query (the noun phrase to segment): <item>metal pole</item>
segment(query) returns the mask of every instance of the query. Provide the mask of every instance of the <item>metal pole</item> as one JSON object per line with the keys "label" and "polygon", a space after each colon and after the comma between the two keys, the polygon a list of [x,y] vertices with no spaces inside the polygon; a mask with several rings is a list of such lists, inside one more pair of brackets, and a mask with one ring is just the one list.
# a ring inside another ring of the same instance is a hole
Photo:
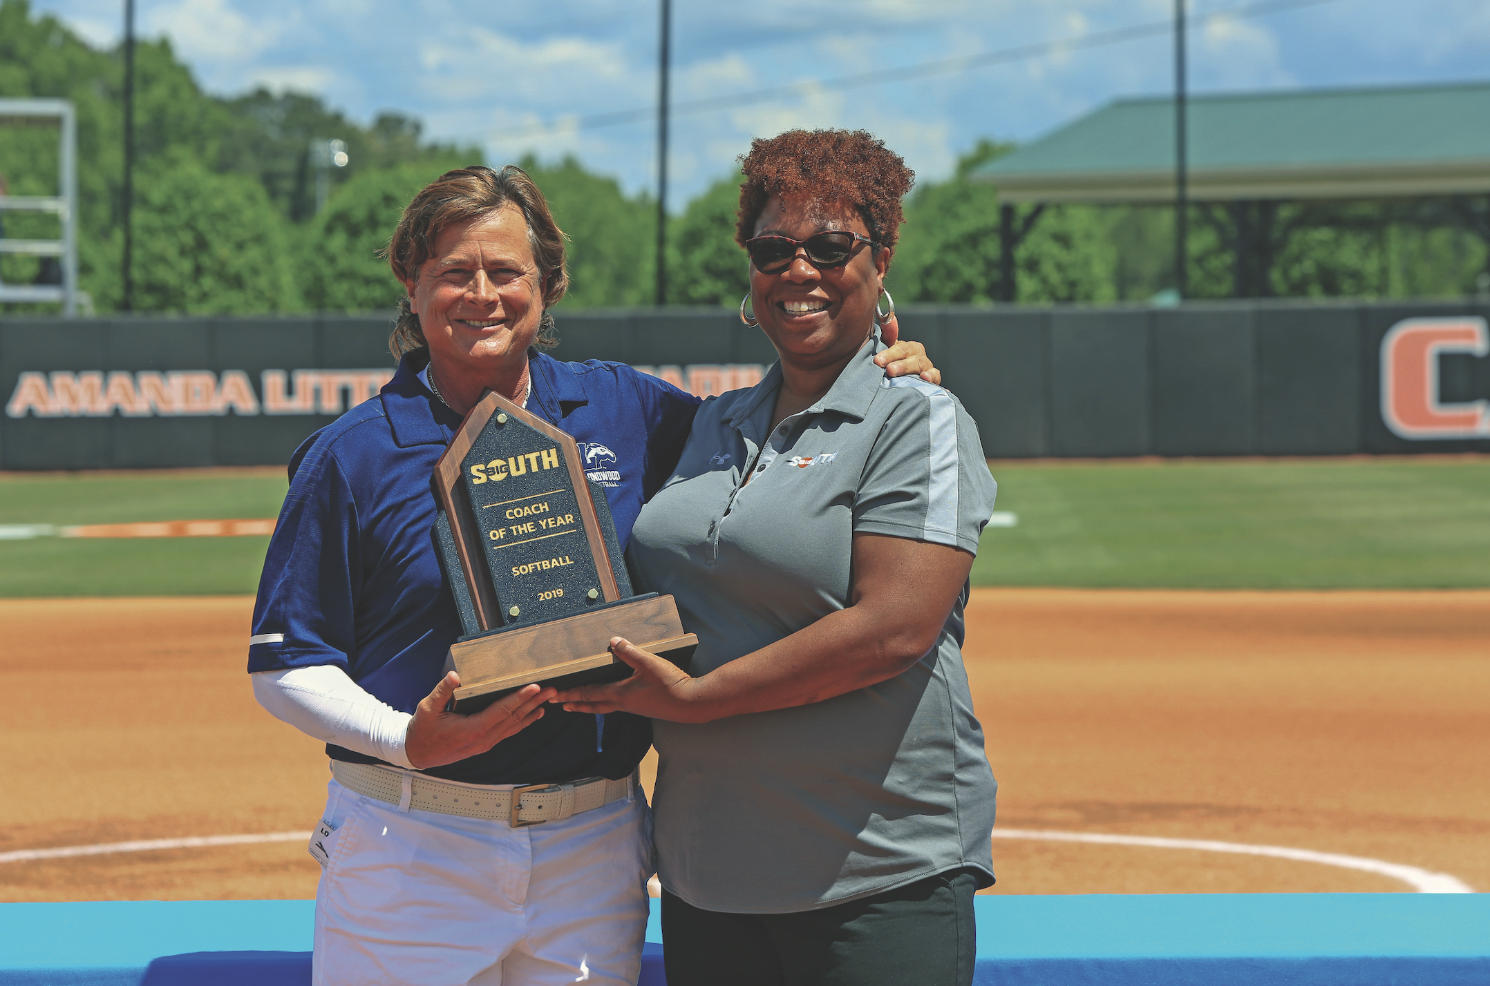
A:
{"label": "metal pole", "polygon": [[1000,275],[999,301],[1010,303],[1017,299],[1015,251],[1017,245],[1014,227],[1014,205],[1004,202],[1000,207],[1000,255],[999,259]]}
{"label": "metal pole", "polygon": [[313,144],[313,158],[316,164],[315,203],[315,215],[319,215],[324,209],[329,193],[329,175],[330,163],[329,142],[324,140],[315,140]]}
{"label": "metal pole", "polygon": [[1182,300],[1188,293],[1187,236],[1187,220],[1188,216],[1186,99],[1185,0],[1175,0],[1175,82],[1176,142],[1175,146],[1176,188],[1175,215],[1175,263],[1176,291]]}
{"label": "metal pole", "polygon": [[63,200],[61,220],[63,245],[62,267],[64,296],[62,313],[66,318],[77,315],[78,273],[77,244],[77,210],[76,116],[73,104],[69,101],[65,105],[61,120],[60,157],[61,168],[60,195]]}
{"label": "metal pole", "polygon": [[658,180],[655,305],[661,306],[666,303],[667,276],[666,263],[666,210],[667,188],[670,23],[670,0],[660,0],[659,77],[658,120],[657,134]]}
{"label": "metal pole", "polygon": [[132,212],[134,156],[134,0],[125,0],[124,49],[124,159],[122,219],[123,229],[122,284],[122,310],[128,312],[134,308],[134,290],[132,274]]}

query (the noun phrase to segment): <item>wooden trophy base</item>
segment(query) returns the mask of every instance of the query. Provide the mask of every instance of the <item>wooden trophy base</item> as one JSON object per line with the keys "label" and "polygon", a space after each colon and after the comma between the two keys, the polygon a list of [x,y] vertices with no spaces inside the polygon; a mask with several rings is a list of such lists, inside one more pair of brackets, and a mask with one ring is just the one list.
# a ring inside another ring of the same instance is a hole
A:
{"label": "wooden trophy base", "polygon": [[450,647],[449,658],[464,684],[455,691],[455,710],[464,714],[478,711],[513,689],[535,682],[562,688],[624,679],[633,669],[610,654],[608,648],[611,637],[622,636],[639,647],[684,667],[698,642],[695,635],[683,631],[673,596],[648,595],[635,597],[567,617],[531,626],[496,630],[462,638]]}

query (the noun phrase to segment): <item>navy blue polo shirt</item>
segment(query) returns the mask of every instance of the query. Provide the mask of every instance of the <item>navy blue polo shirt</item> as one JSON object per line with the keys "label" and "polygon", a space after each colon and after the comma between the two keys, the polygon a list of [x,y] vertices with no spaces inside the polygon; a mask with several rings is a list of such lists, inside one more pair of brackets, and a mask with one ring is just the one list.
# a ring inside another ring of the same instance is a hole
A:
{"label": "navy blue polo shirt", "polygon": [[[430,481],[436,463],[462,420],[417,381],[428,360],[427,350],[406,353],[394,378],[380,392],[307,440],[291,457],[289,489],[268,550],[254,611],[251,634],[267,641],[249,646],[249,673],[330,664],[340,666],[364,689],[396,709],[411,713],[442,677],[448,649],[462,631],[455,604],[440,567],[432,534],[437,508]],[[567,363],[530,350],[531,393],[526,407],[576,438],[591,478],[603,486],[623,550],[643,502],[659,489],[676,464],[700,401],[686,392],[623,364],[603,362]],[[549,706],[542,719],[483,754],[423,772],[452,780],[488,784],[555,782],[590,776],[623,777],[635,767],[651,743],[650,722],[625,713],[605,716],[603,737],[597,737],[597,718]],[[362,754],[328,744],[332,759],[362,763],[380,762]]]}

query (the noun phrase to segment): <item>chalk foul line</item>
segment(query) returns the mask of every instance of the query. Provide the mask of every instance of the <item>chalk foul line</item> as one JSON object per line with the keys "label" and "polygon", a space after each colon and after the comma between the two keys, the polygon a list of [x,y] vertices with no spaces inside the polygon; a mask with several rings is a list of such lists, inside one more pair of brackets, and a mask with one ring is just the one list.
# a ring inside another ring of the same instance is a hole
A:
{"label": "chalk foul line", "polygon": [[119,853],[281,842],[309,841],[311,833],[306,831],[176,838],[10,851],[0,853],[0,863],[20,862]]}
{"label": "chalk foul line", "polygon": [[[993,833],[994,839],[1018,839],[1192,850],[1271,857],[1333,866],[1378,874],[1399,880],[1421,893],[1474,893],[1472,888],[1452,875],[1434,872],[1414,866],[1369,858],[1286,847],[1203,840],[1102,833],[996,828]],[[0,864],[120,853],[251,844],[308,841],[311,833],[298,831],[132,841],[101,844],[9,851],[0,853]]]}
{"label": "chalk foul line", "polygon": [[1022,839],[1207,851],[1272,857],[1321,864],[1374,873],[1402,881],[1420,893],[1475,893],[1473,889],[1456,877],[1404,864],[1391,863],[1377,859],[1278,846],[1117,834],[1075,832],[1052,830],[996,829],[992,832],[995,839]]}
{"label": "chalk foul line", "polygon": [[23,540],[44,537],[77,538],[134,538],[264,536],[273,534],[277,521],[273,518],[263,519],[227,519],[193,520],[62,526],[47,524],[16,524],[0,525],[0,540]]}

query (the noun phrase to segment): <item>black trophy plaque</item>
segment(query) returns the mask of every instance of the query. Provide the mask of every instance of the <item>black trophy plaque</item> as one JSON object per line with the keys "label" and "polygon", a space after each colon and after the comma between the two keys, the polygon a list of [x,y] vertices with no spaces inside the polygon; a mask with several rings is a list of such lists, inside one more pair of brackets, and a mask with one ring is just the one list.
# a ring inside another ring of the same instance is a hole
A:
{"label": "black trophy plaque", "polygon": [[680,664],[690,658],[698,638],[683,631],[672,596],[632,594],[605,496],[590,487],[573,437],[501,396],[489,392],[468,415],[436,466],[432,481],[441,510],[434,529],[441,561],[453,591],[465,633],[450,649],[449,660],[463,681],[455,696],[457,711],[477,710],[507,691],[535,681],[562,687],[625,678],[632,670],[608,652],[609,639],[618,635]]}

